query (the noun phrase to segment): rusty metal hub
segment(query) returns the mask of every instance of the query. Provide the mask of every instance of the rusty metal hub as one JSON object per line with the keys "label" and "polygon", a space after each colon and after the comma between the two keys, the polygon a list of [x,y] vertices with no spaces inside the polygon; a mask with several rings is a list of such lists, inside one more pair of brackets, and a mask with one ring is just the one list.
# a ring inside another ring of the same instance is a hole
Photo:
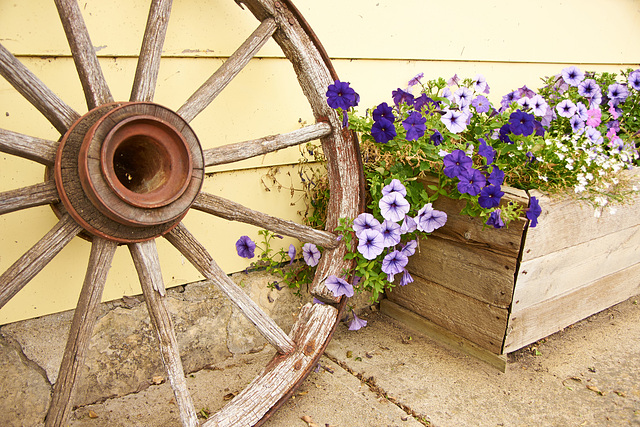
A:
{"label": "rusty metal hub", "polygon": [[177,114],[159,105],[150,103],[116,103],[102,106],[91,111],[76,122],[62,139],[58,153],[54,173],[64,209],[90,233],[123,243],[142,241],[157,237],[171,230],[184,217],[200,190],[204,174],[204,161],[201,147],[195,134],[188,124]]}

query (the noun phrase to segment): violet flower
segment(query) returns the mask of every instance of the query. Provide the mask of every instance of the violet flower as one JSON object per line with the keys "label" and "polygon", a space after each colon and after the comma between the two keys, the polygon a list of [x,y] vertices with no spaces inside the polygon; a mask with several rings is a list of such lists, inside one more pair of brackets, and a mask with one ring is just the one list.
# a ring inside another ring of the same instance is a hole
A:
{"label": "violet flower", "polygon": [[317,265],[321,257],[321,253],[315,244],[311,243],[305,243],[302,248],[303,253],[303,257],[305,261],[309,266],[313,267]]}
{"label": "violet flower", "polygon": [[354,290],[352,285],[345,280],[334,275],[330,275],[325,282],[325,286],[332,292],[335,297],[345,296],[348,297],[352,297],[354,294]]}
{"label": "violet flower", "polygon": [[250,259],[255,256],[255,251],[256,245],[247,235],[241,237],[235,242],[237,254],[241,257]]}

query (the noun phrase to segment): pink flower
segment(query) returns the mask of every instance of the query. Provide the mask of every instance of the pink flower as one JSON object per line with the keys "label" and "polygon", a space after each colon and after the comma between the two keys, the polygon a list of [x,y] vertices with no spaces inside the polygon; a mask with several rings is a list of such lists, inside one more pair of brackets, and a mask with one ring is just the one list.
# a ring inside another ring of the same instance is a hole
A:
{"label": "pink flower", "polygon": [[588,118],[585,125],[589,126],[596,127],[601,123],[601,119],[602,113],[600,109],[595,108],[593,109],[587,110]]}
{"label": "pink flower", "polygon": [[618,113],[613,105],[613,104],[610,100],[609,103],[609,107],[608,111],[611,115],[614,120],[618,119],[620,115]]}

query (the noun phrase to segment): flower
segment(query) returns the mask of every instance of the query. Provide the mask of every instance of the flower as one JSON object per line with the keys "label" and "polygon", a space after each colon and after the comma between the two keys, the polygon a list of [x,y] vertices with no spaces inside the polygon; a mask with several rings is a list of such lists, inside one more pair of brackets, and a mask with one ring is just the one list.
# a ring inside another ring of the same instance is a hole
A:
{"label": "flower", "polygon": [[325,283],[326,288],[331,291],[335,297],[345,296],[348,297],[352,297],[354,294],[354,290],[352,285],[345,280],[334,275],[327,276]]}
{"label": "flower", "polygon": [[536,227],[538,222],[538,218],[542,211],[541,207],[540,207],[538,199],[534,196],[531,196],[529,206],[526,212],[526,216],[530,221],[530,227]]}
{"label": "flower", "polygon": [[327,98],[327,102],[330,107],[335,109],[339,108],[343,110],[347,110],[351,107],[357,106],[359,101],[359,95],[350,87],[350,83],[337,80],[333,84],[329,85],[326,94]]}
{"label": "flower", "polygon": [[406,135],[406,139],[409,141],[417,140],[424,135],[426,128],[425,124],[427,120],[418,112],[413,110],[409,115],[402,123],[404,128],[407,132]]}
{"label": "flower", "polygon": [[397,222],[403,219],[406,213],[408,213],[410,209],[410,205],[400,192],[391,192],[380,199],[378,204],[381,210],[381,213],[384,219]]}
{"label": "flower", "polygon": [[321,257],[321,253],[315,244],[309,243],[305,243],[302,248],[303,253],[303,257],[307,265],[312,267],[317,265]]}
{"label": "flower", "polygon": [[371,129],[371,133],[377,143],[386,143],[394,139],[397,134],[394,126],[392,122],[386,119],[382,118],[374,123]]}
{"label": "flower", "polygon": [[352,310],[353,318],[349,325],[348,330],[352,331],[356,331],[367,325],[367,321],[359,318]]}
{"label": "flower", "polygon": [[614,83],[608,86],[608,96],[615,105],[625,101],[628,96],[628,90],[626,86],[622,84],[618,83]]}
{"label": "flower", "polygon": [[422,72],[420,72],[410,80],[409,79],[408,85],[409,87],[414,86],[420,83],[420,80],[424,77],[424,73]]}
{"label": "flower", "polygon": [[466,123],[467,117],[464,113],[457,111],[449,110],[440,118],[450,132],[455,133],[459,133],[466,129]]}
{"label": "flower", "polygon": [[415,281],[414,280],[410,274],[406,269],[404,269],[403,274],[403,275],[400,282],[400,286],[406,286],[406,285],[411,283]]}
{"label": "flower", "polygon": [[256,245],[249,236],[244,235],[239,238],[236,242],[236,248],[237,254],[241,257],[250,259],[255,256],[255,251]]}
{"label": "flower", "polygon": [[481,95],[479,95],[471,101],[471,105],[475,108],[477,113],[486,113],[490,111],[491,107],[489,100],[485,97]]}
{"label": "flower", "polygon": [[361,232],[367,229],[371,229],[375,231],[380,231],[381,227],[381,223],[370,213],[360,213],[353,223],[353,227],[354,231],[358,237]]}
{"label": "flower", "polygon": [[478,204],[483,208],[488,209],[497,207],[500,205],[500,201],[504,193],[499,186],[493,185],[489,185],[482,188],[480,192],[480,196],[478,199]]}
{"label": "flower", "polygon": [[530,98],[530,106],[535,116],[542,117],[547,114],[548,107],[547,103],[541,95],[537,94],[534,97]]}
{"label": "flower", "polygon": [[399,105],[403,103],[407,104],[412,105],[414,100],[414,96],[410,93],[398,88],[398,89],[392,92],[392,94],[393,100],[396,105]]}
{"label": "flower", "polygon": [[519,135],[528,136],[532,134],[534,130],[534,116],[530,114],[525,113],[518,109],[510,115],[509,120],[510,131],[515,135]]}
{"label": "flower", "polygon": [[587,110],[588,118],[586,121],[586,125],[594,127],[597,127],[601,122],[602,113],[600,109],[598,108]]}
{"label": "flower", "polygon": [[408,262],[408,257],[401,252],[397,250],[395,250],[384,257],[381,270],[389,275],[394,275],[402,272],[407,264]]}
{"label": "flower", "polygon": [[498,168],[498,167],[494,165],[491,173],[487,179],[487,182],[496,186],[500,186],[502,185],[504,181],[505,173]]}
{"label": "flower", "polygon": [[393,192],[396,192],[400,194],[404,197],[408,194],[407,193],[405,186],[401,183],[401,181],[397,179],[392,179],[391,182],[382,189],[382,195],[385,196]]}
{"label": "flower", "polygon": [[442,135],[438,130],[434,130],[434,132],[430,137],[430,141],[436,146],[440,145],[444,140],[443,136]]}
{"label": "flower", "polygon": [[359,241],[357,249],[360,254],[362,254],[365,259],[372,260],[382,253],[384,249],[383,240],[383,236],[381,232],[376,230],[367,229],[367,230],[362,231],[358,237]]}
{"label": "flower", "polygon": [[416,220],[418,230],[425,232],[430,233],[439,228],[445,225],[447,220],[447,213],[433,209],[431,203],[426,203],[423,207],[418,213]]}
{"label": "flower", "polygon": [[570,100],[569,99],[565,99],[556,106],[557,111],[560,116],[569,118],[571,117],[576,113],[577,109],[576,105]]}
{"label": "flower", "polygon": [[454,94],[454,101],[460,108],[464,108],[470,105],[472,100],[473,92],[472,90],[466,87],[460,87]]}
{"label": "flower", "polygon": [[495,209],[497,210],[492,211],[489,217],[489,218],[486,222],[487,225],[492,226],[497,229],[502,228],[506,225],[504,223],[501,217],[501,210],[499,209]]}
{"label": "flower", "polygon": [[297,252],[295,246],[292,244],[290,244],[288,252],[288,256],[290,257],[290,264],[292,264],[295,259],[296,253]]}
{"label": "flower", "polygon": [[562,74],[563,80],[571,86],[577,86],[584,78],[585,74],[580,69],[575,66],[570,66],[562,70]]}
{"label": "flower", "polygon": [[395,117],[393,113],[393,108],[389,106],[385,101],[376,107],[373,111],[372,116],[375,121],[379,121],[382,119],[386,119],[392,123],[395,121]]}
{"label": "flower", "polygon": [[486,183],[486,177],[478,170],[473,168],[468,170],[463,170],[458,176],[459,181],[457,188],[460,193],[465,193],[474,196],[478,195],[480,192],[482,187],[484,187]]}
{"label": "flower", "polygon": [[481,74],[477,74],[474,80],[474,84],[473,82],[475,92],[480,93],[489,93],[489,87],[485,77]]}
{"label": "flower", "polygon": [[489,165],[493,163],[496,153],[495,149],[492,148],[494,147],[489,146],[483,138],[479,138],[480,144],[479,148],[478,149],[478,154],[482,156],[486,159],[486,164]]}
{"label": "flower", "polygon": [[401,230],[401,226],[395,222],[387,220],[384,220],[380,232],[383,237],[383,245],[385,248],[394,246],[400,243],[401,237],[402,235]]}
{"label": "flower", "polygon": [[629,74],[628,81],[628,85],[632,88],[637,91],[640,91],[640,69],[638,69]]}
{"label": "flower", "polygon": [[405,217],[401,225],[400,230],[401,234],[405,234],[410,233],[416,230],[417,228],[417,224],[415,220],[411,217],[407,215],[405,215]]}
{"label": "flower", "polygon": [[415,239],[408,242],[401,248],[401,252],[408,257],[414,254],[416,250],[418,245],[417,240],[416,241]]}
{"label": "flower", "polygon": [[443,173],[447,176],[451,178],[456,178],[463,170],[467,170],[471,169],[473,163],[471,158],[467,156],[465,152],[461,150],[456,150],[449,154],[443,157],[444,166]]}

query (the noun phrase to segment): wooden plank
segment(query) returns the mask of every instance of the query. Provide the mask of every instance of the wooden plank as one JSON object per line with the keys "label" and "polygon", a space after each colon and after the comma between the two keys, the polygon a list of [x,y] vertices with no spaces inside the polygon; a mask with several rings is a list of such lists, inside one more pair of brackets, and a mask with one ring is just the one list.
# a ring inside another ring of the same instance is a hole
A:
{"label": "wooden plank", "polygon": [[0,151],[38,162],[46,166],[53,166],[58,148],[58,142],[34,137],[3,129],[0,129]]}
{"label": "wooden plank", "polygon": [[[640,248],[640,225],[637,226],[620,230],[595,239],[523,262],[519,269],[513,298],[514,302],[514,310],[522,310],[529,306],[542,303],[581,287],[597,278],[612,274],[638,262],[638,248]],[[574,226],[568,228],[577,229],[581,227]]]}
{"label": "wooden plank", "polygon": [[69,414],[72,408],[74,391],[77,384],[79,369],[83,366],[86,353],[97,318],[98,309],[109,269],[117,247],[117,243],[95,237],[93,239],[89,262],[78,304],[75,311],[58,377],[55,384],[52,400],[46,419],[46,427],[66,425]]}
{"label": "wooden plank", "polygon": [[[614,206],[617,212],[612,215],[606,207],[599,218],[594,217],[594,208],[590,205],[567,196],[548,196],[534,190],[530,193],[539,199],[542,209],[538,227],[527,229],[526,246],[523,252],[522,260],[525,261],[604,236],[614,230],[619,230],[634,226],[640,223],[637,212],[640,205],[640,194],[636,193],[634,197],[628,198],[628,203]],[[640,180],[640,167],[621,172],[621,180],[626,180],[637,185]]]}
{"label": "wooden plank", "polygon": [[503,308],[508,308],[512,301],[514,277],[517,265],[517,258],[503,255],[475,246],[440,238],[435,233],[425,239],[420,239],[419,248],[414,255],[410,257],[407,269],[414,277],[419,276],[429,281],[482,302]]}
{"label": "wooden plank", "polygon": [[0,193],[0,215],[15,211],[57,202],[60,200],[54,180],[50,180],[42,183],[5,192]]}
{"label": "wooden plank", "polygon": [[389,316],[403,323],[410,328],[415,330],[449,347],[462,352],[483,361],[496,368],[502,372],[506,372],[506,356],[493,353],[458,335],[401,306],[385,298],[380,301],[380,312]]}
{"label": "wooden plank", "polygon": [[515,308],[510,315],[505,342],[504,353],[512,352],[562,329],[589,316],[623,301],[640,293],[640,262],[625,269],[598,279],[570,292],[522,309]]}
{"label": "wooden plank", "polygon": [[501,353],[508,317],[508,310],[504,308],[493,306],[447,288],[418,276],[414,276],[414,282],[404,287],[397,286],[390,292],[386,293],[387,298],[391,301],[410,310],[436,324],[496,354]]}

